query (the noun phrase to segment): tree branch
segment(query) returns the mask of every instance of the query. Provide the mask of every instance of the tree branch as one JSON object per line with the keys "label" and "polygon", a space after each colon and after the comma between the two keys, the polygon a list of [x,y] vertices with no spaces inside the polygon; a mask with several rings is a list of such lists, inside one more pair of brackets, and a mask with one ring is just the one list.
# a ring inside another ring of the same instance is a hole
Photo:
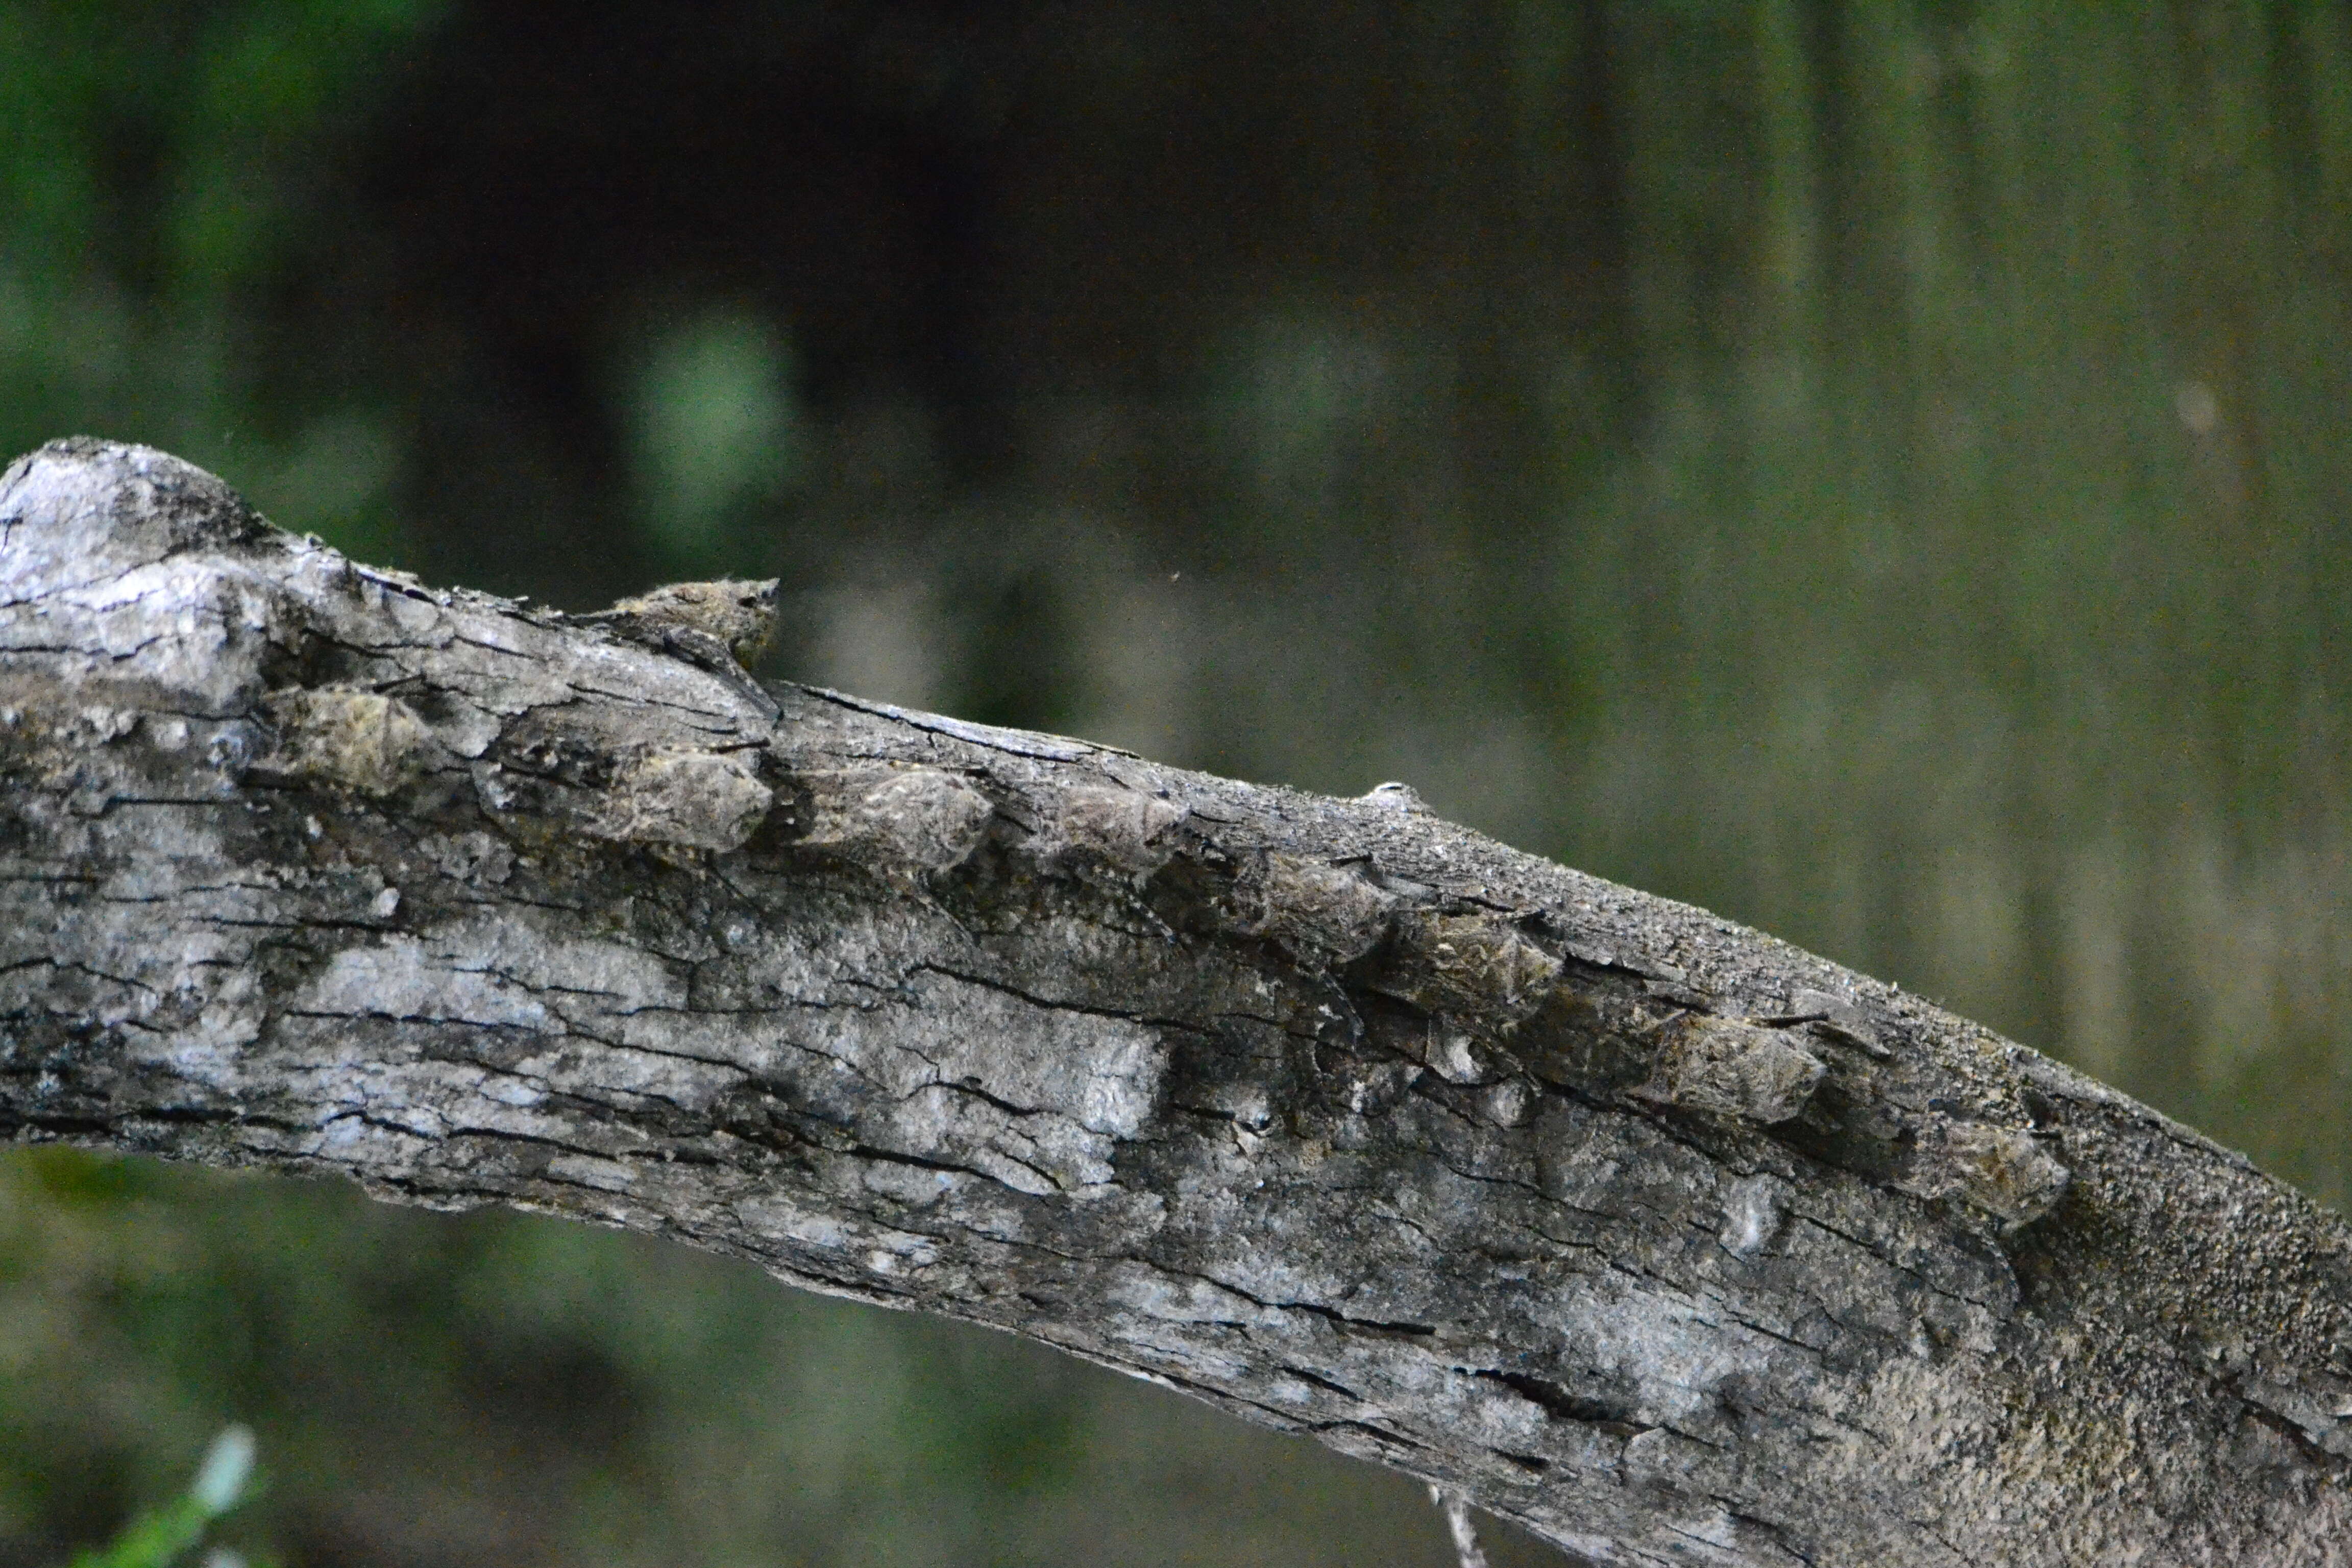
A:
{"label": "tree branch", "polygon": [[2243,1161],[2143,1106],[1917,999],[1705,913],[1531,859],[1430,816],[1403,791],[1336,801],[1180,772],[1110,749],[748,680],[709,638],[663,641],[369,568],[270,529],[216,479],[155,451],[75,439],[20,459],[0,485],[0,1123],[13,1136],[353,1178],[383,1198],[454,1208],[494,1202],[658,1233],[755,1261],[791,1284],[1005,1328],[1435,1482],[1600,1562],[1734,1564],[2336,1563],[2352,1560],[2352,1234]]}

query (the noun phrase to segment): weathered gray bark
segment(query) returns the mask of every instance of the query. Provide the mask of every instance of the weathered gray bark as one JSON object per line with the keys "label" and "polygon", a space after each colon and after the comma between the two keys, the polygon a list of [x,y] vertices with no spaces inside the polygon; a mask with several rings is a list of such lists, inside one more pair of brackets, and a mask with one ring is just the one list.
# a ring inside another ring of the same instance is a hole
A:
{"label": "weathered gray bark", "polygon": [[12,1136],[353,1177],[380,1196],[449,1208],[494,1202],[661,1233],[757,1261],[790,1283],[1006,1328],[1455,1489],[1574,1550],[1608,1563],[2352,1563],[2352,1233],[2242,1161],[2140,1105],[1915,998],[1706,914],[1534,860],[1429,816],[1397,791],[1337,801],[1187,773],[1084,742],[976,727],[740,676],[710,638],[667,643],[369,569],[268,528],[215,479],[154,451],[75,440],[24,458],[0,480],[0,1114]]}

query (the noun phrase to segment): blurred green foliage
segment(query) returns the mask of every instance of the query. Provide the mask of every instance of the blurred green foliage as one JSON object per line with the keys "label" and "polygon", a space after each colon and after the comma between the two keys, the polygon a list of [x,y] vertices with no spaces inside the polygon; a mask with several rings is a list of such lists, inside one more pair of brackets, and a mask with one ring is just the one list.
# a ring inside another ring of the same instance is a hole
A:
{"label": "blurred green foliage", "polygon": [[755,313],[720,310],[674,324],[644,352],[627,395],[631,440],[630,463],[642,490],[635,504],[675,581],[708,575],[754,544],[734,534],[771,528],[775,502],[793,489],[805,457],[792,384],[792,365],[772,325]]}
{"label": "blurred green foliage", "polygon": [[[2351,735],[2352,16],[2323,0],[2032,6],[2011,0],[1334,0],[1312,5],[721,0],[708,5],[0,0],[0,435],[14,450],[77,428],[155,442],[223,472],[284,524],[435,577],[585,605],[675,574],[781,574],[792,605],[775,672],[986,720],[1076,730],[1175,761],[1346,793],[1401,776],[1451,816],[1603,874],[1701,902],[1921,990],[2155,1100],[2340,1206],[2352,1193]],[[0,1560],[46,1563],[107,1535],[226,1419],[254,1421],[278,1480],[240,1524],[288,1561],[1444,1562],[1433,1517],[1410,1491],[1005,1343],[785,1295],[723,1263],[508,1216],[401,1215],[342,1193],[42,1154],[0,1170]]]}
{"label": "blurred green foliage", "polygon": [[[187,1491],[162,1508],[138,1515],[105,1549],[76,1554],[72,1568],[168,1568],[203,1541],[212,1523],[236,1504],[243,1493],[254,1461],[254,1436],[249,1428],[231,1425],[215,1436]],[[206,1552],[204,1568],[242,1568],[244,1558],[224,1547]]]}
{"label": "blurred green foliage", "polygon": [[152,442],[224,467],[244,466],[257,497],[279,491],[361,547],[380,544],[389,530],[383,493],[402,454],[369,386],[351,384],[331,404],[270,395],[277,372],[262,333],[263,303],[308,259],[307,227],[335,216],[319,148],[364,112],[388,47],[415,36],[445,8],[436,0],[257,0],[247,4],[10,3],[0,8],[0,195],[6,216],[0,288],[0,410],[13,450],[64,427],[140,428]]}

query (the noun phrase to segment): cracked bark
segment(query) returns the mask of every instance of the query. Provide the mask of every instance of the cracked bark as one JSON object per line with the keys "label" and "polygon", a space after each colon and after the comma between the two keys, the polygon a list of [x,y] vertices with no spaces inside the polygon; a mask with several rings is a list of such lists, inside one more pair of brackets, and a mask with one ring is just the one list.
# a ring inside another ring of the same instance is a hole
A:
{"label": "cracked bark", "polygon": [[1765,1565],[2352,1563],[2352,1241],[2344,1225],[2185,1127],[1976,1026],[1730,922],[1523,856],[1430,816],[1406,791],[1336,801],[1181,772],[1117,751],[775,685],[579,619],[365,568],[268,528],[216,479],[160,453],[77,439],[22,458],[0,481],[0,1121],[13,1137],[352,1178],[382,1198],[455,1209],[490,1202],[662,1234],[754,1261],[790,1284],[1004,1328],[1431,1480],[1601,1563]]}

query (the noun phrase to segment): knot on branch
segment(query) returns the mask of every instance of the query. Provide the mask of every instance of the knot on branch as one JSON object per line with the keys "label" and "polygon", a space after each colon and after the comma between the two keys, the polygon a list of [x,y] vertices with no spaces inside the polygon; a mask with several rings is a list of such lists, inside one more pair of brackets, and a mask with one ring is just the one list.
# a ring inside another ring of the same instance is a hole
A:
{"label": "knot on branch", "polygon": [[275,531],[228,484],[203,469],[155,448],[79,436],[52,441],[13,462],[0,477],[0,524],[12,556],[11,583],[20,588],[42,577],[53,583],[89,580],[104,572],[152,563],[186,550],[233,546],[270,535]]}

